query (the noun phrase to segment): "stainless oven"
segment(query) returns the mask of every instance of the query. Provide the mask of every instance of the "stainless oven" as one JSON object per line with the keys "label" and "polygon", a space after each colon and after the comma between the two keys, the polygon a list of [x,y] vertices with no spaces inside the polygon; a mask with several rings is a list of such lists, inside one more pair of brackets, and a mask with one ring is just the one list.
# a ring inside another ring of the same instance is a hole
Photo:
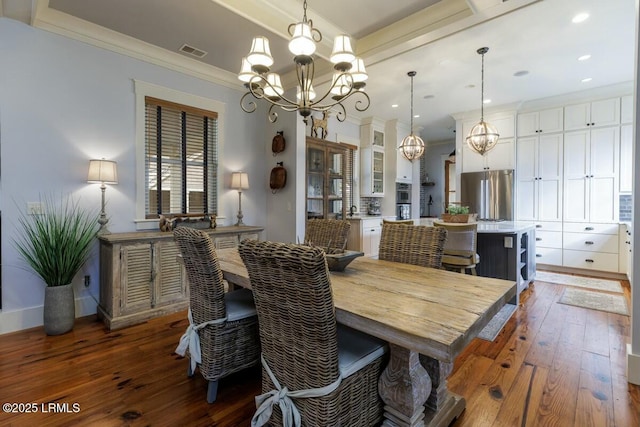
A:
{"label": "stainless oven", "polygon": [[411,192],[410,185],[406,184],[398,183],[396,186],[396,204],[407,204],[411,203]]}

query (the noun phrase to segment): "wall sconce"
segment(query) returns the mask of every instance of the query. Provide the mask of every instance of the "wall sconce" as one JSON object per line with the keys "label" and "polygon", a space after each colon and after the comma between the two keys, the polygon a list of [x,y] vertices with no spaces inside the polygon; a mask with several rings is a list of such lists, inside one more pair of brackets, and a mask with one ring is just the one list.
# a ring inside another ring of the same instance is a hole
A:
{"label": "wall sconce", "polygon": [[233,172],[231,179],[231,188],[238,190],[239,200],[239,207],[237,216],[238,222],[234,225],[239,226],[245,225],[243,222],[243,217],[241,205],[241,198],[242,190],[249,189],[248,174],[244,172]]}
{"label": "wall sconce", "polygon": [[114,161],[92,159],[89,164],[89,169],[87,181],[89,183],[100,183],[100,186],[102,194],[100,217],[98,221],[100,228],[98,232],[99,235],[111,233],[110,232],[105,225],[109,222],[105,212],[105,196],[106,184],[118,184],[117,171],[117,163]]}

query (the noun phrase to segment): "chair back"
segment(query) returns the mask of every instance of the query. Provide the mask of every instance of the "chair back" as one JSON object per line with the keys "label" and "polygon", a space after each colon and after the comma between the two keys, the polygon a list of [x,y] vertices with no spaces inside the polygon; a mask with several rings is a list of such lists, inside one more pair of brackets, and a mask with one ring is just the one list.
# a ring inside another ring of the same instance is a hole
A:
{"label": "chair back", "polygon": [[445,255],[453,255],[473,258],[475,256],[477,249],[477,223],[456,223],[434,222],[434,226],[448,230],[447,231],[447,240],[444,247],[444,251]]}
{"label": "chair back", "polygon": [[213,242],[209,235],[202,231],[191,227],[178,227],[173,231],[174,239],[182,257],[185,268],[189,286],[190,298],[190,307],[195,325],[214,319],[224,318],[226,314],[226,305],[224,299],[224,288],[223,277]]}
{"label": "chair back", "polygon": [[350,227],[350,222],[347,220],[325,219],[308,219],[306,225],[304,243],[323,248],[326,253],[340,253],[345,251]]}
{"label": "chair back", "polygon": [[[335,382],[339,375],[337,345],[337,330],[331,285],[324,252],[322,248],[273,242],[246,240],[240,243],[239,252],[248,272],[258,315],[260,341],[264,358],[281,386],[293,390],[300,390],[323,387]],[[263,377],[263,391],[265,386]]]}
{"label": "chair back", "polygon": [[383,223],[381,238],[379,249],[379,259],[405,263],[435,268],[441,268],[445,242],[447,237],[447,231],[442,228],[423,226]]}
{"label": "chair back", "polygon": [[383,219],[382,222],[384,224],[388,223],[389,224],[399,224],[410,225],[414,225],[414,221],[412,220],[391,220]]}

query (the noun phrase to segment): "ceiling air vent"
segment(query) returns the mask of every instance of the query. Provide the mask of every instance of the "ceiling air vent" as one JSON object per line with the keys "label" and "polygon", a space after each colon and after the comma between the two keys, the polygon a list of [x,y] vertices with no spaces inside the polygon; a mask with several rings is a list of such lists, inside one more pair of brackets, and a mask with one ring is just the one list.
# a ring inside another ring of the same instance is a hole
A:
{"label": "ceiling air vent", "polygon": [[179,50],[179,51],[195,57],[200,58],[204,57],[207,53],[207,52],[201,50],[191,46],[184,44]]}

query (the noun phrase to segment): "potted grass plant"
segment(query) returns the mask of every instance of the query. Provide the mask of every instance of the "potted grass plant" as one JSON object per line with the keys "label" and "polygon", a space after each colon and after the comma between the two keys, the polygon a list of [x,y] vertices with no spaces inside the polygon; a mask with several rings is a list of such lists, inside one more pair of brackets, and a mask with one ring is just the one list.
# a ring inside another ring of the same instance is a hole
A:
{"label": "potted grass plant", "polygon": [[13,241],[19,253],[29,266],[46,283],[43,321],[46,335],[58,335],[70,331],[73,327],[75,319],[75,304],[72,281],[74,277],[89,258],[92,244],[98,230],[98,213],[82,209],[70,196],[59,202],[55,202],[52,198],[43,199],[43,210],[38,214],[28,215],[22,211],[19,217],[22,235]]}

